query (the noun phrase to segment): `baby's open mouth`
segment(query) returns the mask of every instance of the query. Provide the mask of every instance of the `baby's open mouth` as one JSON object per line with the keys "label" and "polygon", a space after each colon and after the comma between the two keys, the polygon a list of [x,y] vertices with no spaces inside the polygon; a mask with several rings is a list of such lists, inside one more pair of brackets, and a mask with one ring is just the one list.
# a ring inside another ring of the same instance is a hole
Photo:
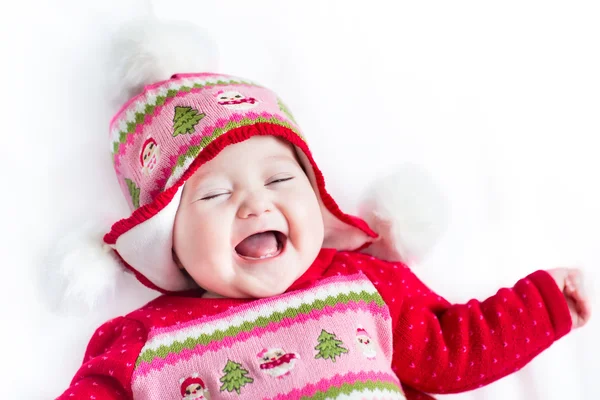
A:
{"label": "baby's open mouth", "polygon": [[265,232],[257,233],[250,236],[245,239],[236,246],[235,250],[240,257],[250,260],[258,260],[272,258],[278,256],[284,248],[287,240],[287,236],[279,231],[267,231]]}

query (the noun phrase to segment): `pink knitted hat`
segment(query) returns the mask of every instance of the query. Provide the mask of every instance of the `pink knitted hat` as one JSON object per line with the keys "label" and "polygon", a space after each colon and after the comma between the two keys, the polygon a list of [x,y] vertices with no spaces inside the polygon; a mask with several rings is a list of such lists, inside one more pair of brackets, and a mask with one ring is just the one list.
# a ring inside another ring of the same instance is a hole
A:
{"label": "pink knitted hat", "polygon": [[104,241],[116,251],[125,264],[145,285],[163,292],[174,292],[192,288],[196,285],[178,267],[172,258],[172,230],[184,183],[202,165],[218,155],[226,146],[240,142],[257,135],[272,135],[286,140],[294,145],[320,202],[325,224],[324,247],[333,247],[342,250],[355,250],[363,247],[378,236],[360,219],[343,213],[325,189],[324,179],[313,158],[299,127],[283,101],[271,90],[248,80],[223,74],[203,73],[174,74],[170,79],[145,86],[140,94],[127,101],[110,123],[110,147],[117,178],[132,210],[131,216],[114,224],[110,232],[105,235]]}
{"label": "pink knitted hat", "polygon": [[422,257],[442,232],[445,218],[442,197],[427,175],[410,166],[383,178],[370,188],[361,208],[362,219],[342,212],[325,187],[325,181],[310,152],[305,136],[287,106],[274,92],[252,81],[224,74],[191,71],[218,71],[213,55],[217,53],[213,42],[196,26],[180,21],[169,23],[152,20],[131,24],[121,31],[116,41],[118,82],[119,110],[110,122],[110,153],[119,184],[132,212],[128,217],[116,222],[104,237],[104,246],[98,246],[96,228],[73,234],[57,244],[56,260],[49,260],[66,280],[65,296],[92,306],[115,289],[121,265],[131,272],[145,285],[165,293],[183,291],[197,286],[176,265],[172,252],[173,225],[185,182],[202,165],[218,155],[223,148],[258,135],[276,136],[293,144],[320,203],[325,229],[324,247],[346,250],[361,250],[383,259],[411,261]]}

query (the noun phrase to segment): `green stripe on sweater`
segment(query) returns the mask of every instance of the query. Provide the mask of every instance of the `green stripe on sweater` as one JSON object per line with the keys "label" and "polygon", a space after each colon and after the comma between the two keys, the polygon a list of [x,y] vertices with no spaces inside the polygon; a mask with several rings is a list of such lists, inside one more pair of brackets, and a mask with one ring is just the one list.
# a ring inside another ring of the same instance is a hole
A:
{"label": "green stripe on sweater", "polygon": [[290,308],[283,312],[275,312],[267,317],[259,317],[255,320],[245,322],[240,325],[230,327],[224,331],[218,330],[210,334],[203,334],[197,337],[189,337],[183,342],[177,341],[169,345],[163,345],[156,349],[149,349],[140,354],[136,362],[136,367],[143,362],[149,363],[156,358],[164,358],[170,354],[174,353],[178,353],[185,349],[192,349],[199,345],[206,345],[214,341],[221,341],[227,337],[236,337],[239,333],[249,331],[257,327],[264,327],[271,323],[276,323],[281,321],[285,318],[295,318],[300,314],[307,314],[314,310],[322,310],[326,307],[333,307],[337,305],[363,301],[367,304],[374,303],[381,307],[386,305],[378,293],[369,293],[364,291],[347,294],[340,294],[336,296],[330,296],[322,300],[316,300],[312,303],[302,304],[300,307]]}
{"label": "green stripe on sweater", "polygon": [[363,382],[359,381],[351,383],[345,383],[338,387],[332,387],[324,392],[318,392],[311,396],[305,396],[301,397],[301,400],[320,400],[336,398],[341,395],[347,395],[354,392],[358,392],[366,389],[375,390],[387,390],[396,393],[402,393],[397,384],[389,382],[368,380]]}

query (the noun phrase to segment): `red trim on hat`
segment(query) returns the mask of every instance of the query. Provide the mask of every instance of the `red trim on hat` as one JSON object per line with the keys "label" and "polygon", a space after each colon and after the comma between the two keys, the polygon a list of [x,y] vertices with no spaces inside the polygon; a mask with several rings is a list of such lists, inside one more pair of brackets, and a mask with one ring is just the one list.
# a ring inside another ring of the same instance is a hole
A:
{"label": "red trim on hat", "polygon": [[[339,220],[349,225],[359,229],[372,238],[377,238],[377,234],[360,218],[343,213],[335,201],[326,190],[324,178],[322,173],[317,166],[307,145],[297,134],[288,128],[279,125],[268,123],[257,123],[252,125],[239,127],[231,130],[214,140],[202,151],[175,185],[159,194],[152,203],[147,204],[135,210],[130,217],[118,221],[112,226],[111,231],[104,236],[104,241],[110,245],[115,244],[119,236],[154,216],[169,204],[179,189],[196,171],[202,165],[214,158],[227,146],[244,141],[254,136],[276,136],[284,139],[301,149],[309,160],[314,172],[318,189],[324,205]],[[158,287],[133,268],[125,263],[127,267],[135,273],[137,278],[145,285],[164,293],[170,293]]]}
{"label": "red trim on hat", "polygon": [[161,288],[157,286],[153,283],[141,273],[127,263],[115,249],[112,249],[117,256],[124,267],[132,272],[138,281],[148,288],[158,291],[163,294],[170,294],[181,293],[179,292],[169,291]]}

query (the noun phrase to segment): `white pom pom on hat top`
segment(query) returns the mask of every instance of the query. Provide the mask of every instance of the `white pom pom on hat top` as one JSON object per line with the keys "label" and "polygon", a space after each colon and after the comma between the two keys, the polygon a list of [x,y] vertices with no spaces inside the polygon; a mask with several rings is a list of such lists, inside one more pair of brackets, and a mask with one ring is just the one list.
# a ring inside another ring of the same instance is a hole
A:
{"label": "white pom pom on hat top", "polygon": [[118,29],[113,38],[109,69],[111,73],[111,89],[114,94],[114,100],[116,104],[121,105],[134,96],[142,92],[145,86],[168,79],[175,74],[185,72],[216,72],[219,68],[219,52],[217,44],[214,39],[198,26],[187,21],[162,21],[151,17],[132,21]]}

